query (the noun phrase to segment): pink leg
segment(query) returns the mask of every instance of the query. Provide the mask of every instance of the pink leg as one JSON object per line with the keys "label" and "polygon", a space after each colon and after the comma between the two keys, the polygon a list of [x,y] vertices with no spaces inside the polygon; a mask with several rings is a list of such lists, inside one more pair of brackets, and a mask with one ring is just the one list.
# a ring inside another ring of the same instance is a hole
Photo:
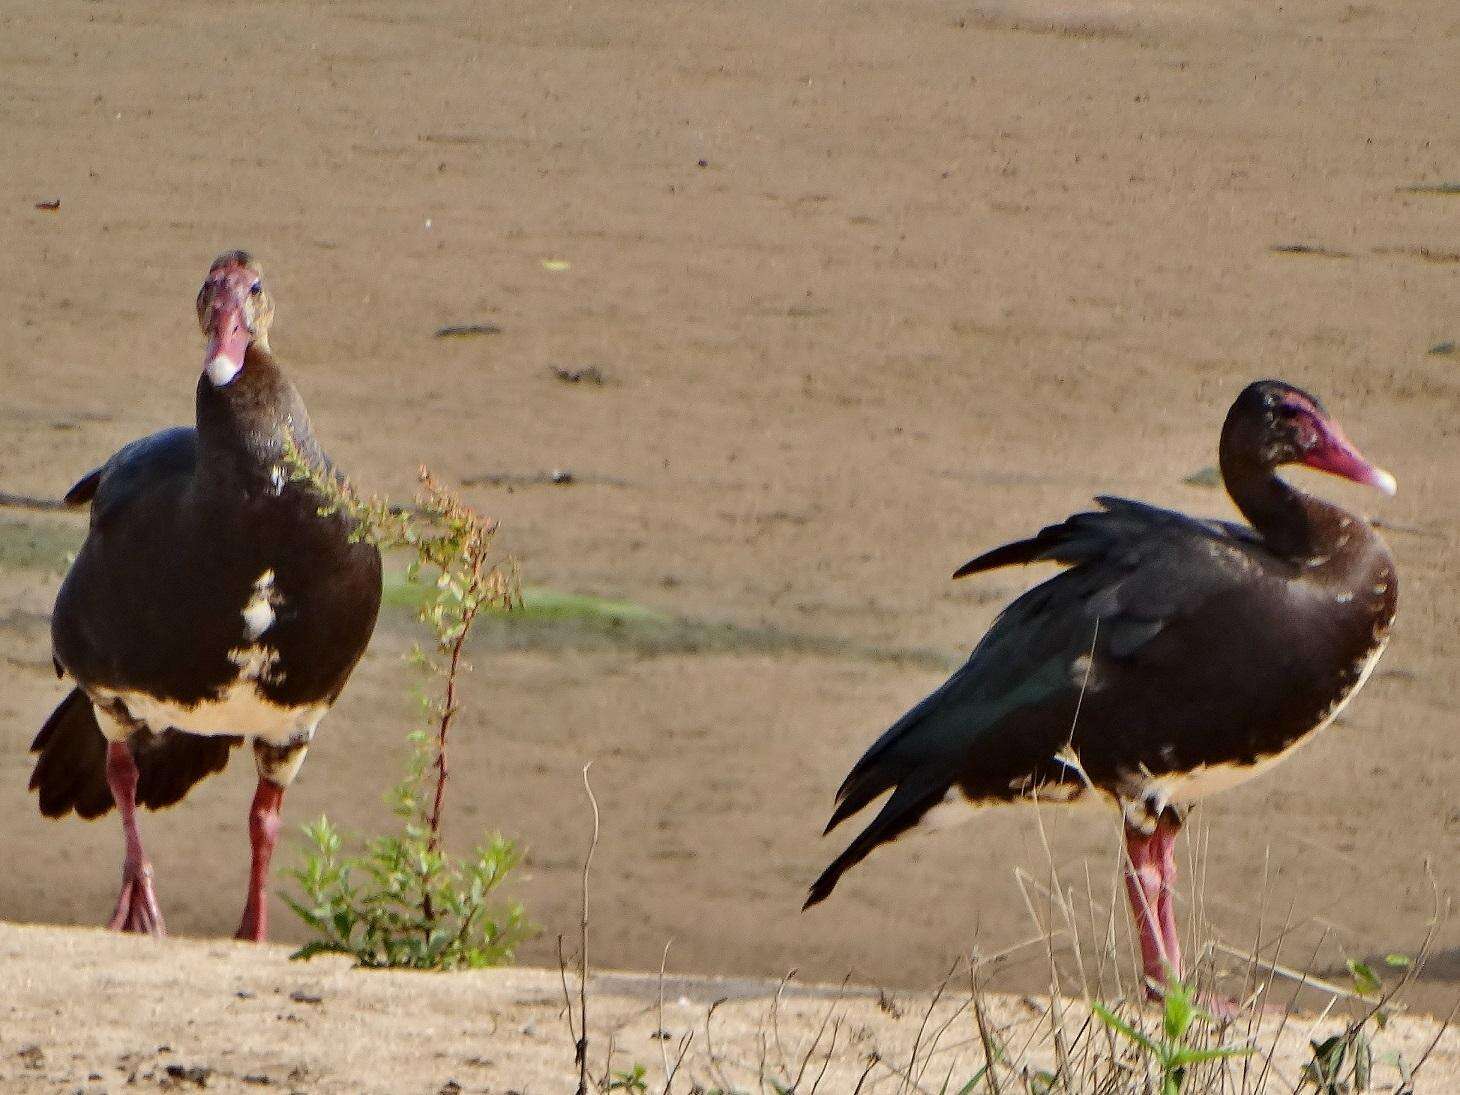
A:
{"label": "pink leg", "polygon": [[263,942],[267,936],[267,893],[268,871],[280,827],[280,810],[285,788],[261,775],[249,813],[249,830],[252,852],[248,896],[236,938],[256,942]]}
{"label": "pink leg", "polygon": [[124,742],[109,742],[106,766],[108,783],[122,819],[125,843],[125,853],[122,885],[114,913],[108,925],[111,930],[142,933],[158,936],[165,935],[165,925],[158,906],[152,882],[152,867],[143,849],[137,824],[135,795],[139,774],[128,745]]}
{"label": "pink leg", "polygon": [[1158,909],[1161,933],[1172,978],[1180,979],[1183,975],[1181,948],[1174,910],[1174,895],[1176,874],[1175,843],[1181,824],[1168,814],[1162,814],[1154,838],[1156,845],[1155,851],[1162,881]]}
{"label": "pink leg", "polygon": [[1152,834],[1146,835],[1127,824],[1125,833],[1128,858],[1125,875],[1128,894],[1138,931],[1148,996],[1155,998],[1160,995],[1159,990],[1169,979],[1181,977],[1181,959],[1173,906],[1173,891],[1175,874],[1174,841],[1180,823],[1163,814]]}

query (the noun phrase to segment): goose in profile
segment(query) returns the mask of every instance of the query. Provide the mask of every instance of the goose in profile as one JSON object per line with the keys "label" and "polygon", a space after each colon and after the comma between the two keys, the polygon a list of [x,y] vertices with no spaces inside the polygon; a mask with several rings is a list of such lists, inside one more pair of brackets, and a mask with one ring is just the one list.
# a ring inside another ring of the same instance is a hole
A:
{"label": "goose in profile", "polygon": [[1283,465],[1304,465],[1394,494],[1395,479],[1365,460],[1316,398],[1288,384],[1267,379],[1247,386],[1230,408],[1220,437],[1220,468],[1227,491],[1249,524],[1200,519],[1132,500],[1100,496],[1098,511],[1079,513],[1026,539],[993,549],[959,568],[956,578],[1010,565],[1050,562],[1066,568],[1008,605],[954,676],[899,719],[864,754],[841,785],[827,832],[890,791],[877,815],[812,884],[806,908],[826,899],[844,873],[876,848],[918,825],[937,825],[966,807],[1023,800],[1060,803],[1097,795],[1122,810],[1127,854],[1124,873],[1150,991],[1183,974],[1173,903],[1175,838],[1191,803],[1260,774],[1329,725],[1364,683],[1384,650],[1398,601],[1395,564],[1385,544],[1365,518],[1296,488],[1277,475]]}

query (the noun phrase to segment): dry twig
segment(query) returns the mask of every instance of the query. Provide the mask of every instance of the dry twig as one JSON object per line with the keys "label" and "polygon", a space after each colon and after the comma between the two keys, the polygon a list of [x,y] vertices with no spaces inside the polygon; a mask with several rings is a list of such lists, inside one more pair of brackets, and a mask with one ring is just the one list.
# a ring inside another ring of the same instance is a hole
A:
{"label": "dry twig", "polygon": [[591,865],[599,841],[600,829],[600,814],[598,804],[589,780],[590,762],[583,766],[582,780],[593,811],[593,831],[582,869],[581,882],[580,948],[579,959],[579,1023],[580,1033],[575,1043],[575,1057],[579,1070],[579,1082],[576,1095],[589,1095],[587,987],[589,964],[588,946],[589,932],[589,877]]}

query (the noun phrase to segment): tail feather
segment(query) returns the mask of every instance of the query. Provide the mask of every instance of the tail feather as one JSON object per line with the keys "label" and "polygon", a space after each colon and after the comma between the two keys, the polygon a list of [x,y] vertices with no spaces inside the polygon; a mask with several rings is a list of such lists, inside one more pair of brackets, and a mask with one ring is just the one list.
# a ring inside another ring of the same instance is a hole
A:
{"label": "tail feather", "polygon": [[853,772],[839,790],[836,806],[821,835],[827,835],[843,822],[859,812],[881,795],[893,787],[902,773],[891,773],[879,767],[861,769]]}
{"label": "tail feather", "polygon": [[803,911],[825,900],[832,892],[844,873],[867,857],[877,846],[895,839],[917,824],[924,814],[943,797],[947,789],[946,782],[901,783],[872,821],[822,873],[810,887]]}
{"label": "tail feather", "polygon": [[39,808],[43,816],[54,818],[63,816],[74,809],[79,816],[89,819],[102,816],[112,808],[113,800],[106,778],[106,740],[97,722],[91,700],[79,689],[73,689],[52,713],[31,744],[31,751],[40,754],[27,786],[39,793]]}
{"label": "tail feather", "polygon": [[[824,831],[824,835],[887,791],[897,787],[927,765],[945,763],[938,753],[925,747],[923,739],[929,738],[932,746],[937,746],[948,720],[942,713],[951,696],[960,685],[968,669],[966,665],[900,717],[861,756],[841,784],[836,795],[837,806]],[[926,729],[934,730],[931,734],[918,732]]]}
{"label": "tail feather", "polygon": [[229,761],[232,749],[243,742],[241,736],[203,736],[170,729],[158,735],[143,730],[129,740],[139,772],[137,798],[138,804],[153,810],[171,806],[182,800],[192,787],[203,779],[224,769]]}
{"label": "tail feather", "polygon": [[[72,691],[52,713],[32,743],[31,751],[39,755],[29,781],[29,789],[38,791],[41,814],[56,819],[74,810],[84,820],[103,816],[115,806],[106,774],[107,741],[100,728],[90,699],[79,688]],[[141,729],[128,740],[139,774],[136,798],[137,804],[153,810],[179,802],[194,784],[226,767],[232,748],[244,740],[235,736],[201,736],[170,729],[158,735]]]}

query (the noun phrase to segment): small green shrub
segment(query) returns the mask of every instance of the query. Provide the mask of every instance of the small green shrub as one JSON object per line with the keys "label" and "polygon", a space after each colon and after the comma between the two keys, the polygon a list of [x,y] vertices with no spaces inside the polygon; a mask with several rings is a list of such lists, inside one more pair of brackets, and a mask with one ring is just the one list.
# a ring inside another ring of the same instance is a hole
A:
{"label": "small green shrub", "polygon": [[614,1072],[604,1086],[604,1091],[623,1091],[635,1093],[647,1093],[648,1087],[646,1078],[647,1071],[644,1065],[636,1063],[631,1069]]}
{"label": "small green shrub", "polygon": [[1245,1056],[1256,1051],[1250,1046],[1202,1048],[1191,1043],[1189,1036],[1197,1019],[1213,1020],[1195,1005],[1193,992],[1179,981],[1173,979],[1167,983],[1164,994],[1161,1037],[1153,1038],[1136,1030],[1099,1001],[1091,1003],[1092,1011],[1102,1023],[1138,1047],[1158,1072],[1161,1095],[1180,1095],[1190,1065],[1226,1057]]}
{"label": "small green shrub", "polygon": [[305,893],[302,900],[284,897],[296,914],[319,936],[296,951],[293,958],[304,959],[323,953],[346,954],[365,967],[439,970],[490,967],[511,961],[515,947],[531,933],[519,903],[494,912],[489,906],[495,890],[521,860],[512,844],[498,836],[475,850],[470,858],[458,863],[439,848],[431,849],[425,829],[408,823],[403,834],[372,838],[358,856],[342,856],[340,836],[325,816],[304,828],[311,847],[304,866],[290,872]]}
{"label": "small green shrub", "polygon": [[323,953],[346,954],[365,967],[445,970],[491,966],[507,962],[531,930],[520,904],[496,905],[496,891],[522,858],[510,842],[495,834],[476,847],[468,859],[455,860],[442,844],[450,726],[459,710],[458,689],[466,641],[480,612],[511,610],[520,604],[520,582],[514,567],[500,568],[490,558],[495,523],[484,519],[422,469],[417,504],[408,510],[359,496],[348,482],[329,471],[314,468],[292,446],[285,457],[292,479],[307,483],[322,496],[321,514],[341,513],[357,523],[352,538],[411,553],[406,577],[420,587],[419,614],[432,636],[431,649],[414,649],[410,658],[427,676],[421,694],[422,724],[407,735],[412,747],[404,778],[389,795],[401,832],[369,839],[358,854],[345,854],[341,836],[325,816],[303,829],[309,846],[303,866],[290,871],[303,895],[284,899],[316,936],[291,956],[301,960]]}

